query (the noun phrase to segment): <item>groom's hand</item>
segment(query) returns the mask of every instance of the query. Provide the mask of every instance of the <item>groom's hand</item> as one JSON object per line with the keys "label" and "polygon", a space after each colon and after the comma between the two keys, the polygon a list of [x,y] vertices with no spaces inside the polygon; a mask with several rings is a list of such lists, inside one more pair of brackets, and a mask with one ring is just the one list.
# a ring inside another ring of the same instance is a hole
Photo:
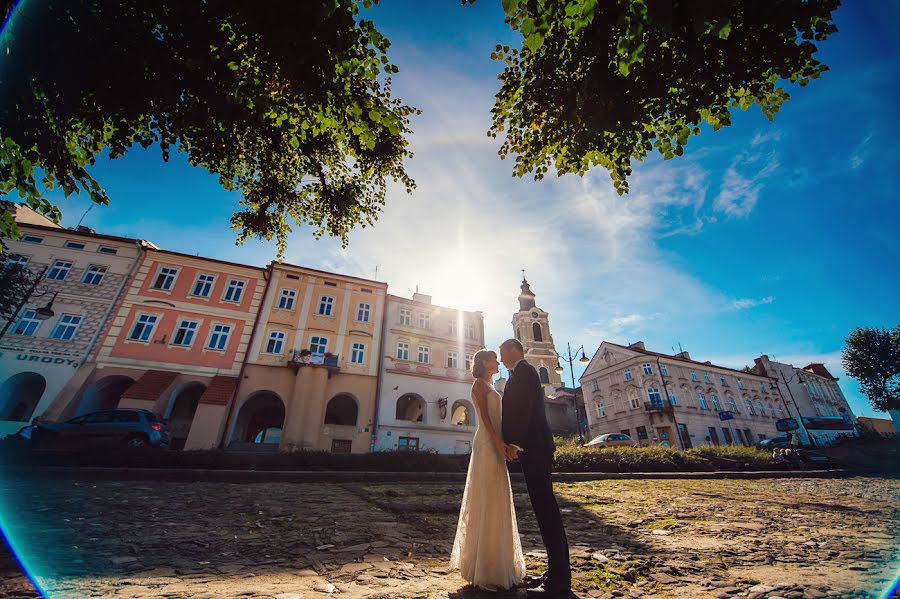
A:
{"label": "groom's hand", "polygon": [[506,448],[506,459],[509,461],[518,461],[518,454],[523,451],[525,451],[521,447],[514,444],[508,444]]}

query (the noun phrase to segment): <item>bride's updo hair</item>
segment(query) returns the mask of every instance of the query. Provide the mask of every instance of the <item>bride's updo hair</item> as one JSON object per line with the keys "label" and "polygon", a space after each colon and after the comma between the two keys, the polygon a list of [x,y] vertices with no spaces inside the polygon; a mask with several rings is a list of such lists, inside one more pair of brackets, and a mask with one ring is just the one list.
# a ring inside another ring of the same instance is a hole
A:
{"label": "bride's updo hair", "polygon": [[492,359],[496,359],[497,355],[493,350],[483,349],[475,353],[472,362],[472,373],[474,377],[479,378],[483,376],[485,371],[485,361]]}

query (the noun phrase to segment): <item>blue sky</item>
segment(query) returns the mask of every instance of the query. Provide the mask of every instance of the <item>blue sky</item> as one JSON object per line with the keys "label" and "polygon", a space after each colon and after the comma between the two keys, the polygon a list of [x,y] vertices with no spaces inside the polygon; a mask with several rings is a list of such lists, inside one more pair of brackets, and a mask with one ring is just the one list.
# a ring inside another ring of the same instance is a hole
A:
{"label": "blue sky", "polygon": [[[488,345],[495,346],[509,335],[522,267],[526,269],[539,306],[549,311],[556,347],[585,345],[590,355],[603,339],[621,343],[643,339],[649,349],[669,352],[679,344],[695,358],[738,368],[762,353],[802,366],[811,361],[824,362],[837,376],[857,415],[875,414],[839,365],[844,336],[854,327],[897,324],[900,261],[898,189],[897,100],[900,77],[900,3],[875,0],[847,1],[835,16],[840,31],[822,46],[820,57],[832,70],[806,88],[789,88],[792,98],[770,124],[757,109],[735,114],[732,127],[692,138],[683,157],[666,162],[654,157],[636,168],[628,197],[616,196],[605,170],[535,182],[511,178],[511,163],[496,157],[497,142],[486,137],[499,64],[488,59],[494,44],[517,41],[504,23],[498,2],[482,0],[467,8],[454,1],[420,3],[386,0],[366,13],[392,41],[391,58],[402,70],[394,78],[395,94],[424,112],[413,121],[412,158],[407,168],[419,185],[411,196],[394,187],[377,226],[352,233],[348,250],[331,240],[314,241],[307,229],[294,231],[285,260],[354,275],[386,279],[393,294],[410,295],[417,285],[437,303],[484,311]],[[217,187],[215,178],[176,157],[164,164],[157,150],[135,150],[122,160],[100,162],[93,171],[112,197],[111,206],[93,208],[83,223],[105,233],[144,237],[167,249],[262,265],[275,258],[275,245],[253,241],[238,247],[227,223],[240,198]],[[61,200],[65,225],[75,225],[88,206],[86,198]]]}

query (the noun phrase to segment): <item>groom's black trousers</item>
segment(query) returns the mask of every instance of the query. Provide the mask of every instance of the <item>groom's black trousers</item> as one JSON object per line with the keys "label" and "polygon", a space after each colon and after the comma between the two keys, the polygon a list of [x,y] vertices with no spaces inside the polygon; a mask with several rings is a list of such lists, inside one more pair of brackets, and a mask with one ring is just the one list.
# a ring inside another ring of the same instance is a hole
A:
{"label": "groom's black trousers", "polygon": [[548,577],[553,584],[568,587],[571,582],[568,544],[560,510],[552,488],[551,473],[551,462],[541,457],[529,459],[524,452],[520,458],[521,465],[532,506],[548,556]]}

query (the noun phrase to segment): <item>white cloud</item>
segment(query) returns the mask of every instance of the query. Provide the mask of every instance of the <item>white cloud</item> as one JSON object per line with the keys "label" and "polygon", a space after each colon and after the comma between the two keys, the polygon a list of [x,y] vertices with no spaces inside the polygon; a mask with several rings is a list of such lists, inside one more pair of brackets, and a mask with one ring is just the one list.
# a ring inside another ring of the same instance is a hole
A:
{"label": "white cloud", "polygon": [[725,172],[720,190],[714,202],[713,208],[730,216],[741,217],[749,215],[755,207],[765,182],[780,166],[780,162],[774,151],[768,154],[764,163],[760,168],[757,164],[762,157],[758,154],[751,154],[745,152],[736,158]]}
{"label": "white cloud", "polygon": [[873,133],[869,133],[861,142],[854,147],[849,160],[851,170],[857,170],[862,167],[868,158],[869,152],[869,145],[874,135]]}
{"label": "white cloud", "polygon": [[740,299],[736,299],[732,301],[732,307],[737,310],[747,309],[756,307],[760,305],[770,304],[776,300],[773,296],[768,296],[758,299],[752,299],[748,298]]}

